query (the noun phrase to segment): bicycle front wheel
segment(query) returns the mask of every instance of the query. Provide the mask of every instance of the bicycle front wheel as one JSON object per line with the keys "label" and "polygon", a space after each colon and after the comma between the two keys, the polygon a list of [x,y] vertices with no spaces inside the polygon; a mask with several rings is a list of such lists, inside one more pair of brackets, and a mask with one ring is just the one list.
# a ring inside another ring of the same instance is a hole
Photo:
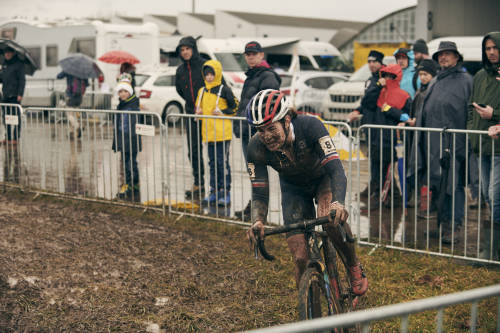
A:
{"label": "bicycle front wheel", "polygon": [[[341,308],[333,296],[331,290],[326,283],[323,274],[314,268],[308,268],[302,275],[299,286],[299,314],[300,320],[307,320],[341,313]],[[329,330],[332,332],[344,332],[343,328]]]}

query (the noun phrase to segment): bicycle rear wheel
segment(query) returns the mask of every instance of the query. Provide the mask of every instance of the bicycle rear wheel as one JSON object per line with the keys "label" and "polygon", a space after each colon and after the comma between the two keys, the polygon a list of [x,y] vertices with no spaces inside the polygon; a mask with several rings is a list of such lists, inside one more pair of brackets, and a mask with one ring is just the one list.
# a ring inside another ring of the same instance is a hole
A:
{"label": "bicycle rear wheel", "polygon": [[[302,275],[299,286],[299,314],[300,320],[307,320],[316,318],[325,317],[341,313],[341,308],[333,296],[331,289],[327,289],[323,274],[317,271],[317,269],[310,267]],[[341,328],[333,329],[327,331],[329,332],[342,333],[345,331]]]}

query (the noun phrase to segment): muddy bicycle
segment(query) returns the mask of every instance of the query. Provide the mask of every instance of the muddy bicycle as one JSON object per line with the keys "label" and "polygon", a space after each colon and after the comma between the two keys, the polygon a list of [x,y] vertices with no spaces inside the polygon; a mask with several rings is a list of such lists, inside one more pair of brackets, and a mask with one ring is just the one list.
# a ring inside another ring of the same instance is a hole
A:
{"label": "muddy bicycle", "polygon": [[[299,320],[306,320],[334,315],[353,311],[357,306],[359,299],[352,291],[348,274],[344,264],[345,260],[340,252],[336,251],[325,230],[316,231],[316,226],[321,226],[329,222],[329,216],[292,224],[264,230],[264,236],[279,234],[297,230],[304,231],[309,257],[306,268],[300,279],[298,296],[299,300]],[[259,236],[255,229],[254,234],[256,238],[255,253],[257,259],[259,251],[263,258],[270,261],[276,258],[266,250],[264,239]],[[355,241],[344,229],[342,222],[335,226],[339,229],[344,241],[351,242]],[[359,325],[355,327],[331,329],[330,332],[359,332]],[[332,221],[336,215],[332,213]]]}

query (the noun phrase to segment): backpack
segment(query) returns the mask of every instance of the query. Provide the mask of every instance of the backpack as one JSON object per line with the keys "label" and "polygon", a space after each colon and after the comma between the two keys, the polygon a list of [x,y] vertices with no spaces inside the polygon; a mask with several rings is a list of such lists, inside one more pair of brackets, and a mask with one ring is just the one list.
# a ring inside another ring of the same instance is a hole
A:
{"label": "backpack", "polygon": [[73,77],[71,81],[71,84],[69,88],[69,91],[72,96],[83,96],[85,93],[86,88],[86,84],[85,80],[80,79],[75,77]]}

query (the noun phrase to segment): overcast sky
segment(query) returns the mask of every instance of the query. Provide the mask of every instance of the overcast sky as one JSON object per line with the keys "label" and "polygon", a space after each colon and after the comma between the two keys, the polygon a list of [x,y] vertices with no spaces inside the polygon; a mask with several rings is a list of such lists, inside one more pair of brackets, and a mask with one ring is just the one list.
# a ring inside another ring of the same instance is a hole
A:
{"label": "overcast sky", "polygon": [[[196,12],[213,14],[216,10],[226,10],[283,15],[371,22],[393,11],[417,4],[417,0],[278,0],[271,2],[267,0],[197,0],[195,4]],[[0,17],[9,18],[15,16],[46,18],[80,17],[91,16],[109,16],[113,13],[131,16],[141,16],[145,14],[174,15],[180,12],[190,12],[192,8],[192,0],[0,0]]]}

